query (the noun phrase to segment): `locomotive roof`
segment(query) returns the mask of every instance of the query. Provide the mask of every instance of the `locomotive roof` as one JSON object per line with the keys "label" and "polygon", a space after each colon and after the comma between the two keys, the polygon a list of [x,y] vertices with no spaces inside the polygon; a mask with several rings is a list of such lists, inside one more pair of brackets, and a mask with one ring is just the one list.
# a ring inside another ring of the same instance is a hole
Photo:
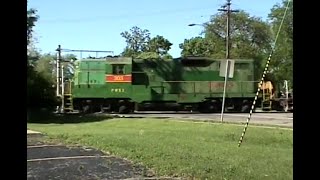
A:
{"label": "locomotive roof", "polygon": [[[99,62],[103,61],[109,64],[114,64],[121,63],[130,64],[132,63],[132,59],[134,62],[156,61],[205,61],[223,61],[226,59],[217,59],[209,57],[191,56],[187,56],[189,57],[182,57],[171,59],[135,59],[133,60],[131,57],[109,57],[98,59],[89,59],[89,58],[77,60],[77,61],[84,62],[90,61],[91,62]],[[239,62],[250,62],[255,61],[252,59],[230,59]]]}
{"label": "locomotive roof", "polygon": [[120,63],[130,64],[132,60],[132,58],[128,57],[107,57],[105,58],[98,58],[100,59],[89,58],[77,60],[79,62],[104,62],[113,64]]}

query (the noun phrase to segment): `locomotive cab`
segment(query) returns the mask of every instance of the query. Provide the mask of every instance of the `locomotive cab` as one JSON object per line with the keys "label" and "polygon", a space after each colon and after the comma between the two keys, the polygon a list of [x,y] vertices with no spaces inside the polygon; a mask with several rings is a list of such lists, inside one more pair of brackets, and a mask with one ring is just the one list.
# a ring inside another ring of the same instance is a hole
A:
{"label": "locomotive cab", "polygon": [[127,97],[131,97],[132,92],[132,88],[131,84],[132,80],[132,58],[120,57],[108,57],[106,60],[106,80],[105,84],[107,94],[108,104],[116,111],[120,112],[131,111],[133,110],[133,106],[129,98]]}
{"label": "locomotive cab", "polygon": [[132,78],[131,71],[132,73],[132,62],[131,58],[107,58],[106,65],[106,82],[108,86],[113,88],[116,87],[123,88],[127,89],[131,84]]}

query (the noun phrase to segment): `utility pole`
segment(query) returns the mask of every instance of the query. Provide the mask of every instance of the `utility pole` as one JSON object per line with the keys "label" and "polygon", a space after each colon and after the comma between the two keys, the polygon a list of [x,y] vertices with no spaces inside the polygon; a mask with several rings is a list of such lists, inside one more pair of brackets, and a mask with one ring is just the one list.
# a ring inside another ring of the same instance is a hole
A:
{"label": "utility pole", "polygon": [[224,9],[218,9],[218,11],[226,12],[227,16],[227,27],[226,34],[227,32],[226,39],[226,59],[230,59],[230,17],[231,13],[235,12],[239,12],[239,10],[232,10],[231,7],[231,0],[227,0],[227,3],[221,7]]}
{"label": "utility pole", "polygon": [[227,18],[226,35],[226,62],[225,79],[224,85],[223,98],[221,114],[221,122],[223,122],[223,115],[225,107],[225,99],[226,89],[227,81],[229,74],[229,69],[230,62],[229,64],[230,56],[230,17],[231,13],[235,12],[239,12],[239,10],[231,10],[231,0],[227,0],[227,3],[221,7],[224,9],[218,9],[218,11],[226,12]]}
{"label": "utility pole", "polygon": [[230,17],[231,13],[235,12],[239,12],[239,10],[232,10],[231,7],[231,0],[227,0],[227,3],[221,7],[224,9],[218,9],[218,11],[226,12],[227,18],[226,36],[226,59],[230,59]]}

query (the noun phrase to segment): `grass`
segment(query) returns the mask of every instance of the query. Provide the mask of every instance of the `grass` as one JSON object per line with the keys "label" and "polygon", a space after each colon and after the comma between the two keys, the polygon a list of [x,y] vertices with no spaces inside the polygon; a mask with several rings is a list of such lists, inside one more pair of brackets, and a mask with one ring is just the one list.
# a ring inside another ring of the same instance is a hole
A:
{"label": "grass", "polygon": [[52,139],[57,139],[65,143],[74,144],[80,144],[94,147],[104,151],[142,163],[155,171],[157,175],[162,176],[166,175],[202,179],[231,180],[253,179],[262,180],[266,179],[275,180],[284,180],[293,178],[293,144],[292,131],[280,129],[268,129],[256,127],[249,127],[242,145],[239,149],[237,144],[244,127],[229,124],[207,123],[183,123],[175,121],[148,119],[124,119],[122,118],[103,121],[78,124],[36,124],[32,123],[28,124],[28,128],[46,133]]}

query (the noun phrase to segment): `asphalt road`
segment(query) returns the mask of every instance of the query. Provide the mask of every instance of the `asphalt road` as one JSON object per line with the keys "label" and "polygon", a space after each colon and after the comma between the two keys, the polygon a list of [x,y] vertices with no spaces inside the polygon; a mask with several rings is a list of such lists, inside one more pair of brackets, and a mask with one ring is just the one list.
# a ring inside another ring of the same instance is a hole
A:
{"label": "asphalt road", "polygon": [[63,145],[55,144],[46,144],[41,141],[41,135],[28,135],[27,140],[27,180],[47,180],[51,179],[64,180],[80,180],[107,179],[114,180],[118,179],[139,178],[146,176],[154,176],[148,172],[146,169],[140,165],[135,165],[124,159],[105,154],[100,151],[91,148],[79,147],[67,147]]}
{"label": "asphalt road", "polygon": [[[175,118],[187,120],[210,121],[220,121],[221,115],[220,113],[209,114],[187,113],[177,113],[171,112],[173,113],[163,112],[149,112],[148,114],[144,112],[140,112],[136,114],[124,115],[115,114],[118,116],[125,117],[131,117],[135,118],[142,117],[169,118]],[[269,125],[273,125],[292,128],[293,126],[293,113],[253,113],[250,120],[250,124]],[[245,123],[246,123],[249,113],[225,113],[223,117],[224,122]]]}

